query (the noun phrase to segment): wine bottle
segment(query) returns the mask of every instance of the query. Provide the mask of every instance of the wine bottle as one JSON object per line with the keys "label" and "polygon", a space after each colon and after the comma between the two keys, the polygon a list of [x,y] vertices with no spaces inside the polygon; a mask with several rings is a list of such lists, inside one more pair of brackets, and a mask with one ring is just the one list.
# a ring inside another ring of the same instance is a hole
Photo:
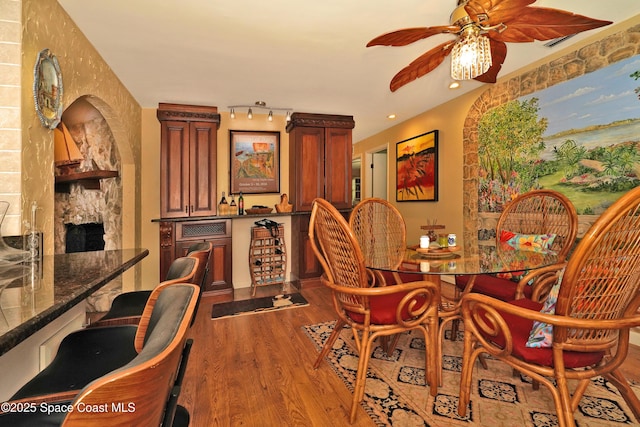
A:
{"label": "wine bottle", "polygon": [[238,208],[236,204],[235,197],[232,193],[231,196],[231,201],[229,205],[229,214],[232,215],[237,215],[238,213]]}
{"label": "wine bottle", "polygon": [[239,193],[238,206],[238,214],[240,215],[244,215],[244,200],[242,192]]}
{"label": "wine bottle", "polygon": [[223,190],[221,199],[219,203],[218,210],[218,214],[223,216],[229,214],[229,206],[225,196],[225,192]]}

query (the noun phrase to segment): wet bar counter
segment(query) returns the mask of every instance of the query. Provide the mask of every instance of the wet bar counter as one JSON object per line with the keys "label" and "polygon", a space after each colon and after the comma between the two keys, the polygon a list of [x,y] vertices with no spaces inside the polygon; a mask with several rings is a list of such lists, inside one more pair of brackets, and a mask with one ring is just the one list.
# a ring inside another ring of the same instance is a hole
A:
{"label": "wet bar counter", "polygon": [[98,251],[46,256],[39,262],[27,263],[22,266],[23,270],[16,271],[16,266],[0,268],[0,355],[3,355],[48,325],[56,321],[94,292],[108,283],[148,255],[148,249],[133,249]]}

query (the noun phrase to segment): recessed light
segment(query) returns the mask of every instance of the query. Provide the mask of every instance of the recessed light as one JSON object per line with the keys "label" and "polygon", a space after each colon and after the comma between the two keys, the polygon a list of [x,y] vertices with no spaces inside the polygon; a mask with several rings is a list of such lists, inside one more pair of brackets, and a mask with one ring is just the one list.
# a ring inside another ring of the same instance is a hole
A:
{"label": "recessed light", "polygon": [[396,115],[394,114],[390,114],[386,117],[389,119],[391,119],[391,120],[396,118]]}
{"label": "recessed light", "polygon": [[456,89],[460,87],[460,82],[458,81],[452,81],[449,86],[450,89]]}

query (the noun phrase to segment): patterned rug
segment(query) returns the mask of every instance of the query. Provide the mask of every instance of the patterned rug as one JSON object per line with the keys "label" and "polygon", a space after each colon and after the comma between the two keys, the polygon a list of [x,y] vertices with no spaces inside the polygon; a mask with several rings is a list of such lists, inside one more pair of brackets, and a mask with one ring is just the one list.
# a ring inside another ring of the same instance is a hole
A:
{"label": "patterned rug", "polygon": [[[542,384],[537,392],[531,388],[531,378],[523,376],[512,376],[512,368],[498,360],[487,357],[488,369],[483,369],[478,363],[474,371],[470,410],[465,418],[459,418],[457,408],[462,360],[462,332],[456,341],[445,340],[443,351],[443,386],[438,389],[438,396],[430,396],[424,380],[425,368],[425,344],[422,335],[416,330],[401,336],[396,349],[391,356],[387,357],[380,347],[376,347],[371,358],[362,405],[376,425],[400,427],[411,426],[523,426],[550,427],[558,425],[552,398],[548,390]],[[580,427],[592,427],[637,425],[632,412],[614,387],[599,377],[588,388],[575,415],[576,425]],[[350,329],[345,328],[327,358],[333,369],[353,393],[358,359]],[[319,350],[332,331],[334,321],[302,327]],[[634,386],[635,393],[640,394],[640,389]]]}
{"label": "patterned rug", "polygon": [[214,304],[212,308],[212,319],[234,316],[259,313],[281,309],[300,307],[309,305],[306,299],[299,293],[294,293],[290,294],[283,294],[272,297],[262,297],[245,300],[234,301]]}

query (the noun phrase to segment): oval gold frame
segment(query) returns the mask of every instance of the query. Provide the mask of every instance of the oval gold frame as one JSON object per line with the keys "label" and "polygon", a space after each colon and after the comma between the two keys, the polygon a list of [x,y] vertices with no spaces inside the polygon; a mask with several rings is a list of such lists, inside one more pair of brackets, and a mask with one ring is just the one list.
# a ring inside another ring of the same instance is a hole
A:
{"label": "oval gold frame", "polygon": [[36,111],[43,125],[50,129],[55,129],[60,122],[63,108],[62,103],[63,88],[61,72],[57,58],[48,49],[44,49],[38,55],[34,69],[34,87],[33,87],[35,106]]}

